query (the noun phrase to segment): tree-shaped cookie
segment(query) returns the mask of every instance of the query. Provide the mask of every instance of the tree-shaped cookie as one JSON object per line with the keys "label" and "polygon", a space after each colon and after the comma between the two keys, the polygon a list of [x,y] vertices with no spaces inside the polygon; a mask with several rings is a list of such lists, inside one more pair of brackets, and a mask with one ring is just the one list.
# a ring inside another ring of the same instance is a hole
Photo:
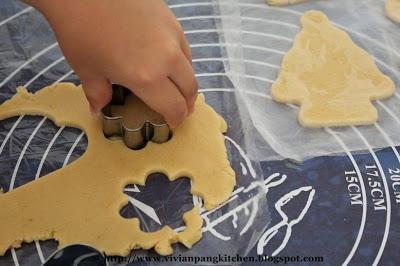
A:
{"label": "tree-shaped cookie", "polygon": [[391,79],[381,73],[368,53],[356,45],[345,32],[332,25],[324,13],[317,11],[309,11],[304,14],[301,20],[303,29],[296,37],[292,48],[284,57],[279,76],[272,88],[272,95],[275,100],[282,103],[292,103],[300,106],[299,121],[302,126],[309,127],[321,127],[372,124],[379,118],[376,109],[370,101],[389,97],[394,93],[395,87]]}

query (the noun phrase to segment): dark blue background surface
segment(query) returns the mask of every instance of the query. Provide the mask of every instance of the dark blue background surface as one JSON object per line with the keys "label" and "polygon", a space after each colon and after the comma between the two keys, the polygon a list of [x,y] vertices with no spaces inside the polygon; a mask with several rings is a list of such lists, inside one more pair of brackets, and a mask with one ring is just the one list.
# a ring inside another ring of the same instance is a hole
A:
{"label": "dark blue background surface", "polygon": [[[400,188],[394,181],[400,182],[400,164],[393,148],[376,151],[377,160],[367,151],[352,155],[361,174],[366,196],[362,196],[360,178],[357,174],[344,174],[356,170],[349,155],[314,158],[301,163],[289,160],[261,162],[262,176],[267,178],[275,173],[288,176],[281,184],[271,187],[266,196],[272,220],[265,220],[267,227],[260,231],[259,236],[269,232],[276,233],[262,251],[270,256],[281,244],[283,248],[276,256],[324,256],[324,265],[342,265],[352,253],[350,265],[371,265],[382,251],[379,265],[398,265],[400,260],[398,245],[400,238],[399,216]],[[0,186],[7,192],[13,175],[17,187],[35,179],[43,154],[54,138],[54,142],[38,176],[43,176],[79,158],[83,153],[87,144],[86,138],[78,129],[66,128],[61,130],[48,120],[44,122],[22,156],[20,156],[33,130],[43,118],[26,116],[13,128],[18,118],[11,118],[0,122],[0,145],[5,143],[0,153]],[[29,11],[0,26],[0,82],[11,76],[0,89],[0,104],[15,94],[15,88],[26,83],[62,56],[58,47],[51,48],[42,56],[37,57],[14,73],[16,68],[56,41],[45,20],[35,12]],[[145,187],[137,187],[141,192],[126,192],[140,201],[153,206],[162,222],[176,228],[182,225],[181,221],[171,220],[169,216],[178,216],[191,207],[190,182],[186,179],[168,182],[158,175],[150,178]],[[229,127],[228,135],[240,143],[236,105],[226,106],[227,102],[236,102],[232,92],[205,92],[206,100],[227,120]],[[24,244],[13,256],[9,250],[0,260],[0,265],[15,265],[17,260],[20,265],[39,265],[41,259],[34,244]],[[69,73],[70,68],[64,60],[54,65],[35,79],[29,86],[29,91],[36,91]],[[120,212],[126,217],[140,217],[143,229],[149,231],[158,230],[160,226],[133,206],[128,206]],[[233,88],[232,84],[226,76],[199,76],[200,88]],[[28,7],[14,0],[3,0],[0,4],[0,23]],[[177,17],[214,15],[214,11],[211,5],[174,8]],[[194,62],[195,73],[224,73],[224,67],[222,61]],[[193,49],[193,59],[221,57],[220,47],[202,47]],[[214,19],[181,21],[186,30],[216,28]],[[191,43],[219,43],[218,33],[196,33],[187,36]],[[213,242],[214,237],[207,232],[204,239],[196,246],[203,248],[201,243],[212,243],[203,249],[218,249],[218,239]],[[54,241],[41,242],[44,258],[57,248]],[[170,4],[195,3],[210,3],[205,0],[171,1]],[[79,83],[78,78],[72,73],[62,80]],[[162,195],[173,195],[179,192],[180,198],[169,201]],[[381,186],[382,196],[377,189],[371,196],[371,186]],[[257,241],[253,241],[255,246],[249,254],[256,256]],[[232,230],[230,226],[217,229],[222,232]],[[233,165],[237,173],[242,170],[241,165]],[[363,201],[366,208],[365,220],[363,220]],[[358,186],[360,193],[353,193]],[[154,194],[158,194],[161,198],[155,199]],[[385,239],[385,229],[389,235]],[[390,209],[387,199],[390,198]],[[181,208],[173,207],[180,204]]]}

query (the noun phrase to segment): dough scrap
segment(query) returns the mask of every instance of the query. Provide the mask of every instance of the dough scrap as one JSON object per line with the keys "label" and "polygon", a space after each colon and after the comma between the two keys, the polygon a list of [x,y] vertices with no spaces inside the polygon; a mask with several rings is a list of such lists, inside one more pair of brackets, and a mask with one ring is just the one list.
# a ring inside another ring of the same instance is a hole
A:
{"label": "dough scrap", "polygon": [[226,132],[227,126],[225,122],[211,107],[206,104],[203,95],[199,95],[196,105],[196,111],[182,124],[174,130],[172,139],[162,144],[149,143],[143,150],[131,150],[125,146],[121,140],[108,140],[103,136],[101,118],[92,116],[82,88],[68,83],[61,83],[43,89],[34,94],[28,93],[25,88],[18,88],[18,93],[10,100],[0,106],[0,120],[23,114],[42,115],[51,119],[59,126],[67,126],[79,128],[86,133],[88,140],[87,150],[80,158],[67,166],[39,179],[0,195],[0,256],[12,247],[20,247],[22,242],[52,239],[58,240],[60,247],[75,243],[84,243],[95,247],[108,255],[127,256],[132,249],[142,248],[147,249],[154,247],[160,255],[170,255],[173,251],[170,244],[180,242],[189,248],[201,238],[203,221],[197,207],[184,214],[185,230],[178,233],[167,226],[156,232],[144,232],[140,230],[139,219],[126,219],[120,216],[119,210],[129,202],[122,189],[129,184],[144,185],[148,175],[155,172],[163,172],[172,181],[183,176],[189,177],[192,182],[191,193],[203,198],[206,209],[211,209],[228,199],[235,185],[235,174],[229,163],[222,133]]}
{"label": "dough scrap", "polygon": [[310,0],[266,0],[267,4],[274,6],[283,6],[292,5],[300,3],[303,3],[308,1]]}
{"label": "dough scrap", "polygon": [[293,46],[289,52],[285,55],[279,75],[272,87],[272,95],[274,100],[283,103],[292,103],[301,106],[298,118],[301,125],[305,127],[323,127],[373,124],[379,117],[376,108],[372,105],[371,100],[383,99],[391,96],[395,90],[395,86],[392,80],[380,72],[369,54],[352,42],[348,34],[332,25],[324,13],[317,11],[307,11],[301,19],[303,29],[296,37]]}
{"label": "dough scrap", "polygon": [[400,0],[387,0],[385,5],[387,16],[394,21],[399,22],[400,24]]}

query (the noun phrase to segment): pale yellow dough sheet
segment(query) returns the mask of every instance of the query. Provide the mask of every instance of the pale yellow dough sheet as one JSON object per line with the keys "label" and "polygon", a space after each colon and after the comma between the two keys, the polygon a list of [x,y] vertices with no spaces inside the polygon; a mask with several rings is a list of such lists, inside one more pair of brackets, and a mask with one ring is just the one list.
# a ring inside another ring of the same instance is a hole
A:
{"label": "pale yellow dough sheet", "polygon": [[300,105],[299,120],[300,124],[305,127],[323,127],[372,124],[378,120],[378,114],[376,109],[370,101],[389,97],[395,92],[395,86],[392,80],[380,72],[370,55],[355,44],[345,32],[332,25],[324,13],[317,11],[308,11],[303,16],[301,21],[303,29],[296,37],[292,48],[284,57],[281,69],[278,78],[272,87],[272,95],[274,100],[283,103]]}
{"label": "pale yellow dough sheet", "polygon": [[387,0],[385,5],[387,16],[394,21],[399,22],[400,24],[400,0]]}
{"label": "pale yellow dough sheet", "polygon": [[45,88],[34,94],[28,93],[24,88],[20,88],[14,97],[0,106],[0,120],[23,114],[42,115],[51,119],[59,126],[68,126],[83,129],[88,139],[88,146],[84,155],[69,165],[37,180],[0,195],[0,256],[12,247],[20,247],[22,242],[52,239],[58,240],[60,247],[75,243],[81,243],[93,246],[109,255],[127,256],[130,250],[140,248],[149,249],[153,247],[160,255],[167,255],[173,252],[171,244],[179,242],[189,248],[201,238],[203,221],[196,206],[184,215],[186,229],[179,234],[167,226],[156,232],[147,233],[140,230],[138,219],[126,219],[120,216],[119,210],[127,204],[128,200],[122,189],[128,184],[137,184],[144,185],[148,175],[155,172],[163,172],[171,181],[183,176],[189,177],[192,182],[191,192],[203,198],[206,209],[211,209],[228,199],[235,185],[235,175],[228,161],[223,134],[227,128],[225,121],[209,106],[205,103],[203,95],[199,95],[194,114],[174,130],[172,139],[164,144],[149,143],[143,150],[131,150],[125,147],[121,140],[112,141],[105,138],[103,134],[101,117],[92,117],[82,89],[71,84],[65,83]]}
{"label": "pale yellow dough sheet", "polygon": [[303,3],[308,1],[310,0],[266,0],[267,4],[274,6],[283,6],[292,5],[300,3]]}

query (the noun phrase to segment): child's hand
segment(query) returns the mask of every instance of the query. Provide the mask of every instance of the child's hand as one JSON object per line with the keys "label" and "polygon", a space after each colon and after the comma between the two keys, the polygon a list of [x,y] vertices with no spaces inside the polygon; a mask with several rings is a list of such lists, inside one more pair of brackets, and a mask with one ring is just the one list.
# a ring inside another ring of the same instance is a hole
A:
{"label": "child's hand", "polygon": [[40,10],[46,17],[54,30],[60,45],[65,55],[75,72],[80,78],[87,97],[93,110],[98,111],[111,100],[111,83],[116,83],[127,87],[153,109],[163,115],[169,125],[175,127],[182,122],[185,117],[193,111],[197,92],[197,83],[191,64],[191,51],[180,25],[163,0],[25,0]]}

